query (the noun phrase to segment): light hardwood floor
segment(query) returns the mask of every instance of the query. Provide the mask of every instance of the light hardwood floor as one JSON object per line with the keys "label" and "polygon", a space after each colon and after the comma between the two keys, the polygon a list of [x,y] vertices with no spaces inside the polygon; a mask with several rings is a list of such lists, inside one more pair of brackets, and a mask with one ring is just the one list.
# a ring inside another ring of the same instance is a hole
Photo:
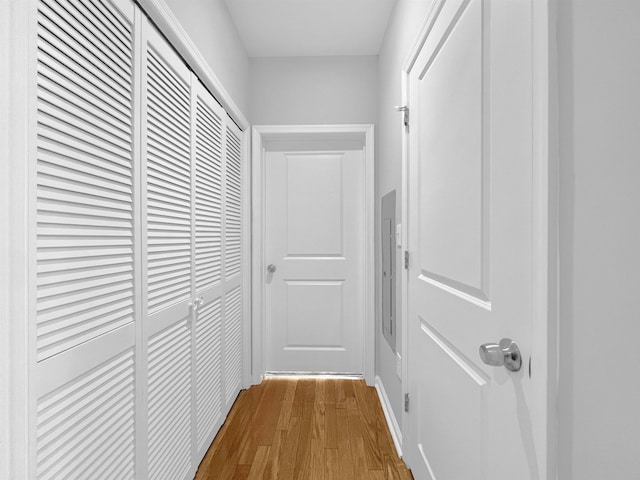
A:
{"label": "light hardwood floor", "polygon": [[228,417],[198,469],[196,480],[254,479],[321,480],[411,480],[412,476],[402,460],[397,456],[375,389],[358,380],[328,379],[291,379],[271,378],[240,393]]}

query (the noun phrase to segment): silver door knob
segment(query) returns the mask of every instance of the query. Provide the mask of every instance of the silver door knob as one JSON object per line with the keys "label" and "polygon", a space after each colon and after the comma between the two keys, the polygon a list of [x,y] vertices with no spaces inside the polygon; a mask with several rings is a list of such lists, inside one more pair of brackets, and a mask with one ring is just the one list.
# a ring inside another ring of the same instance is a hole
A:
{"label": "silver door knob", "polygon": [[493,366],[503,366],[512,372],[516,372],[520,370],[522,363],[521,355],[517,344],[510,339],[504,338],[497,344],[488,343],[480,346],[479,351],[480,357],[485,364]]}
{"label": "silver door knob", "polygon": [[269,264],[267,268],[268,273],[275,273],[276,269],[276,266],[273,264]]}

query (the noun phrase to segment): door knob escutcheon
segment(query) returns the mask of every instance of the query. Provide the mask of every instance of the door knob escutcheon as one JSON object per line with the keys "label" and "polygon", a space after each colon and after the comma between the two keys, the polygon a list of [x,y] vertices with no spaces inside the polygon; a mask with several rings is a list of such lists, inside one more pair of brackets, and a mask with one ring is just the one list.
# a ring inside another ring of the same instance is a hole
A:
{"label": "door knob escutcheon", "polygon": [[480,346],[479,351],[480,357],[485,364],[493,366],[505,366],[509,371],[516,372],[520,370],[522,363],[522,358],[517,344],[508,338],[504,338],[497,344],[488,343]]}

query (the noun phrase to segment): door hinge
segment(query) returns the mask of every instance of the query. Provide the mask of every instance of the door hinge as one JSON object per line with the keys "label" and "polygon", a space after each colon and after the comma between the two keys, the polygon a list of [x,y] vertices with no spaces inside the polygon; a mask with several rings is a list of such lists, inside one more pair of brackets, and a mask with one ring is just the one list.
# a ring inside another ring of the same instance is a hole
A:
{"label": "door hinge", "polygon": [[405,127],[409,127],[409,107],[405,105],[403,106],[396,106],[395,109],[396,111],[404,113],[403,114],[403,122],[405,126]]}
{"label": "door hinge", "polygon": [[409,393],[405,393],[404,400],[404,412],[409,412],[409,408],[410,398]]}
{"label": "door hinge", "polygon": [[409,254],[408,250],[405,250],[404,253],[404,268],[407,269],[409,268]]}

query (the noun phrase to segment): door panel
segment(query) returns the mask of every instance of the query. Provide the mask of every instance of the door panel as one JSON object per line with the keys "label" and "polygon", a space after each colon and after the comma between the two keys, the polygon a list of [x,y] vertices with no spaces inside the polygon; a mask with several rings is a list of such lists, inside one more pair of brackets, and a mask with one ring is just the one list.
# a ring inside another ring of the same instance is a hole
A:
{"label": "door panel", "polygon": [[236,286],[226,293],[224,299],[224,387],[226,406],[228,411],[242,386],[242,366],[243,362],[242,355],[242,301],[241,286]]}
{"label": "door panel", "polygon": [[195,422],[197,451],[203,455],[223,421],[222,343],[223,251],[223,226],[225,131],[225,112],[200,82],[195,82],[192,87],[192,146],[192,169],[193,241],[194,263],[193,268],[195,296],[197,300],[195,335],[195,360],[194,377],[196,382],[195,393]]}
{"label": "door panel", "polygon": [[482,109],[483,99],[482,56],[482,15],[481,2],[472,2],[457,21],[442,46],[414,67],[422,70],[416,79],[420,112],[438,111],[442,114],[438,116],[426,114],[420,117],[420,145],[428,146],[428,154],[423,155],[420,167],[420,243],[422,275],[445,284],[474,296],[486,299],[483,289],[483,270],[487,259],[482,255],[489,250],[489,245],[483,245],[483,234],[488,234],[488,217],[484,214],[488,207],[482,194],[491,192],[485,173],[486,162],[483,153],[483,124]]}
{"label": "door panel", "polygon": [[[177,55],[154,29],[148,29],[146,73],[146,129],[147,133],[145,173],[146,183],[146,221],[147,307],[151,323],[159,323],[164,316],[176,319],[187,314],[189,310],[188,304],[191,298],[191,160],[190,73]],[[175,316],[169,306],[180,305],[181,315]]]}
{"label": "door panel", "polygon": [[208,301],[198,313],[196,328],[196,413],[197,447],[199,452],[206,451],[210,445],[212,436],[216,433],[223,421],[222,382],[222,319],[221,298],[212,301]]}
{"label": "door panel", "polygon": [[287,155],[286,183],[287,189],[287,257],[302,256],[313,257],[332,256],[336,257],[343,256],[343,231],[342,210],[343,206],[342,191],[342,159],[340,155]]}
{"label": "door panel", "polygon": [[38,399],[37,410],[37,475],[39,479],[78,478],[135,478],[134,466],[135,436],[134,416],[135,384],[133,347],[107,359],[100,365],[87,370]]}
{"label": "door panel", "polygon": [[286,281],[286,334],[288,343],[286,348],[340,348],[344,342],[342,335],[342,326],[345,320],[343,316],[343,281]]}
{"label": "door panel", "polygon": [[145,276],[145,322],[148,350],[147,394],[148,402],[147,424],[148,436],[148,478],[178,479],[188,477],[191,467],[191,433],[192,371],[191,367],[192,273],[193,251],[192,245],[191,98],[191,74],[178,56],[154,28],[147,28],[144,49],[146,53],[143,72],[144,90],[143,130],[146,134],[144,148],[146,159],[143,166],[144,200],[143,263],[146,267]]}
{"label": "door panel", "polygon": [[191,332],[189,316],[150,337],[148,353],[148,458],[149,478],[170,480],[184,478],[189,474],[191,466]]}
{"label": "door panel", "polygon": [[103,1],[97,6],[62,0],[58,2],[45,0],[37,2],[37,51],[36,146],[34,218],[36,223],[30,249],[34,307],[32,338],[34,364],[29,382],[32,408],[31,478],[135,478],[135,382],[134,355],[137,283],[141,275],[135,259],[135,223],[134,174],[137,157],[132,121],[135,85],[133,68],[135,17],[134,4],[127,1]]}
{"label": "door panel", "polygon": [[363,150],[319,151],[317,142],[306,146],[298,141],[292,151],[281,145],[274,151],[268,151],[266,159],[266,260],[276,266],[276,271],[267,277],[267,340],[268,344],[267,371],[331,372],[362,373],[363,312],[362,285],[363,239],[362,232],[363,192],[362,188]]}
{"label": "door panel", "polygon": [[[411,405],[409,416],[407,458],[416,478],[447,480],[503,478],[508,474],[514,478],[534,478],[537,469],[530,422],[531,383],[525,371],[531,350],[532,179],[532,87],[531,2],[493,2],[486,0],[446,0],[437,2],[430,17],[427,37],[409,74],[409,93],[412,122],[410,127],[409,244],[411,260],[409,271],[409,358]],[[482,343],[496,343],[505,336],[517,342],[524,357],[524,368],[517,372],[482,364],[477,350]]]}
{"label": "door panel", "polygon": [[[420,349],[416,354],[416,364],[430,367],[423,369],[420,373],[415,392],[415,404],[420,409],[417,427],[417,441],[421,458],[417,460],[423,463],[428,469],[432,478],[443,479],[471,479],[482,478],[485,460],[482,456],[485,426],[482,421],[486,416],[486,405],[485,395],[489,379],[477,366],[441,336],[423,319],[419,317],[420,329],[418,342]],[[454,461],[453,455],[458,455],[465,461]]]}
{"label": "door panel", "polygon": [[[97,75],[95,65],[113,64],[108,52],[116,48],[112,40],[103,49],[88,54],[80,44],[85,40],[96,41],[96,35],[113,35],[114,25],[102,25],[91,34],[77,26],[75,16],[87,22],[96,18],[76,11],[64,2],[71,12],[61,9],[52,10],[45,1],[39,4],[38,94],[37,239],[37,342],[38,362],[134,322],[133,142],[131,121],[133,94],[133,72],[130,65],[133,47],[133,7],[129,6],[126,16],[109,3],[103,6],[108,15],[128,33],[117,61],[118,71]],[[79,58],[78,49],[86,54],[86,63]],[[73,65],[75,71],[68,70],[67,65]],[[101,15],[101,22],[109,22]]]}

